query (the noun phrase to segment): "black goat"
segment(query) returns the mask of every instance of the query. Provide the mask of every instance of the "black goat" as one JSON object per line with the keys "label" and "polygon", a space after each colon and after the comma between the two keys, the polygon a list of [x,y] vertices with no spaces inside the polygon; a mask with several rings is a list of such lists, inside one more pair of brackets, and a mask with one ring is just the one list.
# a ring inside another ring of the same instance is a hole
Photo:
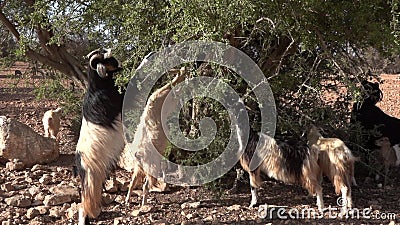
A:
{"label": "black goat", "polygon": [[367,95],[362,102],[356,103],[353,105],[352,116],[352,123],[359,122],[364,129],[371,130],[376,128],[379,134],[374,137],[372,136],[368,142],[368,147],[371,149],[377,148],[374,141],[382,137],[388,137],[392,145],[400,144],[400,136],[398,133],[400,130],[400,119],[390,116],[385,113],[376,105],[382,98],[383,94],[379,87],[379,83],[374,83],[367,81],[363,81],[362,85]]}

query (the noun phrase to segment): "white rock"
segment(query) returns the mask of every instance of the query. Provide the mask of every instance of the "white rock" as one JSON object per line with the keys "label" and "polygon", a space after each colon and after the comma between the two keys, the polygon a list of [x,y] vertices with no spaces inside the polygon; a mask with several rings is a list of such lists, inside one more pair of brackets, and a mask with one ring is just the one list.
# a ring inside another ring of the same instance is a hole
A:
{"label": "white rock", "polygon": [[47,163],[55,161],[59,156],[58,142],[51,138],[46,138],[35,132],[32,128],[13,119],[4,116],[0,116],[0,156],[11,161],[17,159],[21,161],[26,168],[34,165]]}
{"label": "white rock", "polygon": [[62,212],[61,207],[55,206],[57,207],[53,207],[49,209],[49,216],[51,217],[60,218],[62,216]]}
{"label": "white rock", "polygon": [[11,220],[5,220],[7,221],[2,221],[2,225],[11,225]]}
{"label": "white rock", "polygon": [[47,214],[50,208],[49,206],[38,206],[34,208],[38,210],[40,215],[44,215]]}
{"label": "white rock", "polygon": [[37,201],[42,201],[43,202],[46,196],[43,192],[40,192],[36,194],[34,200]]}
{"label": "white rock", "polygon": [[70,207],[66,210],[65,214],[67,219],[71,219],[76,220],[78,217],[78,212],[79,208],[78,204],[74,203],[72,203]]}
{"label": "white rock", "polygon": [[241,206],[237,204],[233,205],[226,208],[230,211],[235,211],[240,210]]}
{"label": "white rock", "polygon": [[41,190],[38,186],[31,186],[28,190],[31,196],[35,196],[42,191]]}
{"label": "white rock", "polygon": [[51,180],[52,182],[52,177],[48,174],[43,174],[43,175],[39,180],[39,182],[45,185],[50,184]]}
{"label": "white rock", "polygon": [[201,203],[200,202],[196,202],[188,203],[190,202],[186,202],[182,204],[181,207],[182,209],[186,209],[190,208],[195,209],[199,208],[199,207]]}
{"label": "white rock", "polygon": [[12,161],[6,163],[6,168],[11,171],[17,170],[21,170],[25,169],[25,165],[21,160],[17,159],[12,159]]}
{"label": "white rock", "polygon": [[27,207],[31,205],[31,200],[25,196],[21,195],[15,195],[17,196],[13,196],[9,198],[6,198],[5,200],[6,204],[10,206],[21,207]]}
{"label": "white rock", "polygon": [[72,201],[70,196],[69,195],[61,194],[55,194],[53,195],[47,195],[44,200],[43,202],[45,206],[52,206],[61,205],[65,203],[71,202]]}
{"label": "white rock", "polygon": [[111,179],[106,181],[104,187],[105,185],[105,190],[110,193],[114,193],[118,191],[118,184],[116,180],[115,179]]}
{"label": "white rock", "polygon": [[79,189],[76,187],[71,186],[67,185],[57,185],[59,186],[55,186],[51,188],[50,187],[50,192],[54,194],[59,194],[68,195],[70,196],[72,201],[75,201],[79,199],[80,198]]}
{"label": "white rock", "polygon": [[39,209],[38,211],[36,208],[30,208],[29,210],[28,208],[26,215],[28,219],[32,219],[39,215],[40,215]]}
{"label": "white rock", "polygon": [[46,166],[39,164],[34,165],[31,169],[31,172],[33,172],[41,170],[46,170]]}

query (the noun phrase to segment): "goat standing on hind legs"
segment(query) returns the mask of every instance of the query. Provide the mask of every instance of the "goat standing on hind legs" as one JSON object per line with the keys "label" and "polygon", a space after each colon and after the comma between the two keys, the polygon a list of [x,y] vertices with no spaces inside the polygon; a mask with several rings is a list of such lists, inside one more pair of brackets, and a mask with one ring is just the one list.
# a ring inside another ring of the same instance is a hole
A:
{"label": "goat standing on hind legs", "polygon": [[319,151],[318,164],[321,170],[319,176],[319,180],[322,181],[322,176],[326,175],[335,187],[335,191],[337,195],[342,194],[343,205],[342,205],[342,213],[346,213],[348,208],[352,208],[351,187],[352,182],[356,187],[356,182],[354,176],[354,163],[360,158],[354,157],[350,149],[345,145],[343,141],[337,138],[324,138],[320,133],[316,126],[312,125],[307,135],[308,143],[311,149],[315,148]]}
{"label": "goat standing on hind legs", "polygon": [[82,112],[83,116],[80,134],[76,149],[76,161],[77,171],[81,179],[81,204],[79,210],[79,225],[89,224],[89,217],[95,218],[99,215],[101,210],[102,188],[108,174],[115,165],[125,145],[121,120],[121,115],[123,100],[123,94],[120,94],[116,86],[113,78],[113,74],[122,69],[118,60],[111,56],[111,50],[97,50],[90,53],[87,57],[89,58],[88,73],[88,88],[84,99]]}
{"label": "goat standing on hind legs", "polygon": [[[142,165],[151,165],[150,160],[155,157],[151,157],[153,146],[162,156],[168,144],[168,140],[166,134],[166,126],[162,127],[162,112],[164,117],[168,117],[175,109],[179,102],[177,98],[167,98],[168,94],[172,91],[176,94],[179,90],[172,90],[172,87],[184,81],[186,77],[186,70],[184,66],[179,70],[169,72],[177,73],[176,77],[169,83],[158,89],[150,96],[140,119],[140,122],[136,130],[133,142],[127,145],[133,151],[134,157],[124,152],[122,159],[128,160],[133,158],[133,162],[120,162],[126,165],[125,167],[134,167],[126,169],[133,170],[128,192],[125,202],[128,203],[132,190],[136,185],[144,180],[143,189],[143,196],[142,205],[146,204],[147,192],[151,190],[160,192],[165,190],[166,184],[162,181],[158,180],[143,170],[138,162],[142,162]],[[149,168],[154,170],[156,168]]]}

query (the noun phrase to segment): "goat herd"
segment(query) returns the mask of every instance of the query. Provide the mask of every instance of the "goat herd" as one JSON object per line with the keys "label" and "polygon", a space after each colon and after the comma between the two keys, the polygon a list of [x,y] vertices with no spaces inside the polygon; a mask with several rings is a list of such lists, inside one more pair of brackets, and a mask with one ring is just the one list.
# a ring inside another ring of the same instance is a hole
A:
{"label": "goat herd", "polygon": [[[87,56],[89,60],[88,71],[88,87],[83,104],[83,116],[80,134],[76,149],[76,168],[81,180],[81,205],[79,211],[79,225],[89,224],[89,217],[95,218],[100,214],[101,204],[102,188],[107,176],[116,165],[125,145],[121,118],[121,114],[124,95],[120,93],[114,83],[113,74],[122,69],[119,61],[112,56],[110,50],[95,50]],[[361,159],[354,156],[344,142],[337,138],[326,138],[322,136],[318,128],[312,125],[308,130],[307,136],[308,144],[293,146],[284,142],[280,142],[265,134],[251,131],[240,162],[243,169],[249,174],[251,190],[251,197],[250,208],[257,204],[257,189],[262,185],[261,172],[275,179],[288,183],[301,185],[317,198],[317,206],[319,210],[323,210],[324,206],[321,183],[323,175],[327,176],[335,188],[336,194],[340,195],[346,201],[342,206],[343,214],[352,207],[351,190],[351,185],[357,185],[354,176],[354,163]],[[352,123],[359,122],[364,129],[377,131],[376,135],[370,137],[367,148],[372,149],[378,149],[380,162],[384,166],[385,180],[390,167],[400,165],[400,136],[397,131],[400,127],[400,120],[387,115],[375,105],[382,99],[382,93],[378,84],[366,81],[361,84],[368,95],[362,102],[353,106]],[[169,84],[155,91],[149,99],[136,132],[133,144],[136,152],[133,160],[145,160],[144,154],[148,145],[153,143],[162,155],[167,145],[167,140],[160,124],[161,112],[161,107],[172,86],[185,80],[185,72],[182,68],[175,79]],[[146,194],[150,187],[155,186],[158,180],[147,174],[136,164],[132,174],[132,178],[127,198],[128,199],[133,185],[139,179],[144,179],[142,204],[146,203]],[[59,129],[61,108],[44,113],[43,122],[46,136],[56,137]],[[250,171],[250,162],[255,152],[265,155],[263,162],[254,170]],[[242,140],[243,132],[240,126],[240,114],[236,127],[240,147]]]}

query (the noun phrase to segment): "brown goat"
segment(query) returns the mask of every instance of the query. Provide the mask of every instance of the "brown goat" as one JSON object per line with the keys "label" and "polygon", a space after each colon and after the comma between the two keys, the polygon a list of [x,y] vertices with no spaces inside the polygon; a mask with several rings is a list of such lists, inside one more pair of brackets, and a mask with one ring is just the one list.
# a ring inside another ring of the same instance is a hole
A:
{"label": "brown goat", "polygon": [[320,133],[316,126],[312,125],[307,135],[309,147],[319,149],[318,164],[321,170],[320,173],[319,180],[322,181],[322,175],[326,175],[335,187],[335,191],[337,195],[342,194],[342,198],[345,202],[342,206],[342,212],[346,212],[348,208],[352,208],[351,187],[351,183],[356,184],[354,176],[354,162],[359,160],[358,158],[353,156],[351,150],[347,147],[343,141],[337,138],[324,138]]}
{"label": "brown goat", "polygon": [[382,137],[375,141],[375,145],[380,147],[379,152],[379,157],[378,155],[379,160],[378,164],[379,163],[383,162],[384,168],[384,176],[385,174],[384,181],[384,186],[386,186],[388,173],[389,173],[390,167],[399,166],[400,162],[397,155],[398,155],[397,151],[395,150],[395,146],[392,147],[390,141],[388,137]]}

